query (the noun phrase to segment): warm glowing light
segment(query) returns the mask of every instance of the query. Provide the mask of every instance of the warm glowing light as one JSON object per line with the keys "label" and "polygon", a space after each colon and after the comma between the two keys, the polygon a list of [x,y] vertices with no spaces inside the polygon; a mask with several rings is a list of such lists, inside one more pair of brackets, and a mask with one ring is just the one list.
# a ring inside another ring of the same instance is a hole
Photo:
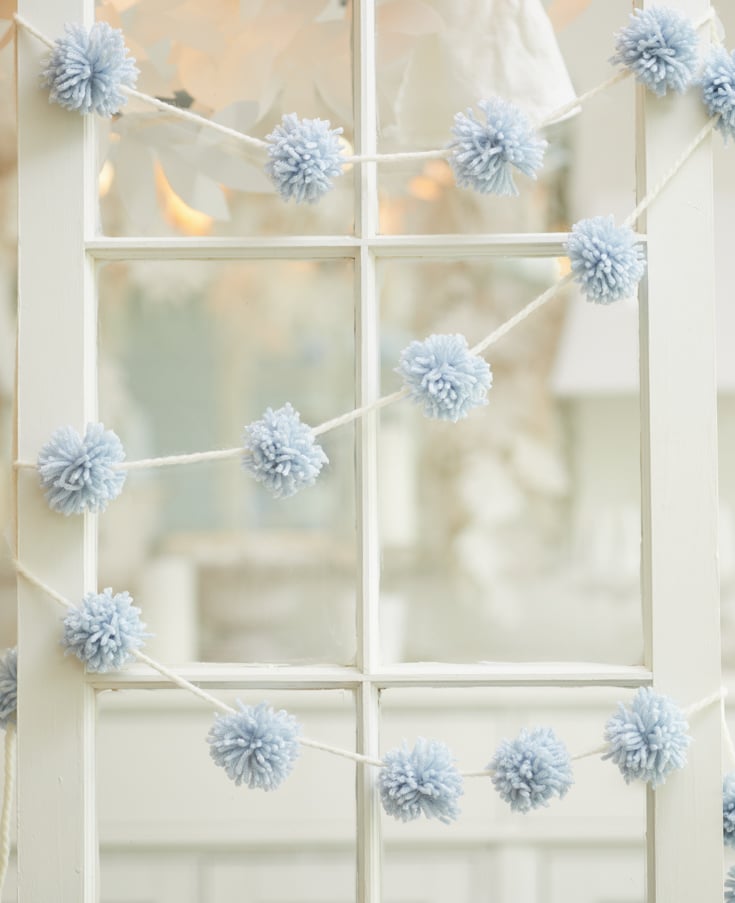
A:
{"label": "warm glowing light", "polygon": [[436,200],[441,194],[441,187],[437,182],[426,176],[417,176],[409,182],[409,190],[412,195],[420,200],[429,201]]}
{"label": "warm glowing light", "polygon": [[568,257],[560,257],[556,259],[558,269],[559,277],[561,278],[567,276],[571,271],[571,263]]}
{"label": "warm glowing light", "polygon": [[[345,137],[340,137],[338,141],[345,156],[349,157],[354,155],[354,147]],[[343,171],[347,172],[352,169],[354,164],[350,163],[346,163],[343,167]]]}
{"label": "warm glowing light", "polygon": [[99,197],[105,197],[109,192],[115,177],[115,172],[113,164],[108,160],[106,160],[100,171],[98,179],[98,189]]}
{"label": "warm glowing light", "polygon": [[427,161],[424,167],[424,174],[428,177],[436,182],[443,187],[447,187],[454,184],[454,178],[450,165],[444,160],[436,159]]}
{"label": "warm glowing light", "polygon": [[214,221],[212,217],[189,206],[172,189],[159,162],[157,160],[154,166],[157,195],[166,222],[188,235],[204,235],[210,232]]}

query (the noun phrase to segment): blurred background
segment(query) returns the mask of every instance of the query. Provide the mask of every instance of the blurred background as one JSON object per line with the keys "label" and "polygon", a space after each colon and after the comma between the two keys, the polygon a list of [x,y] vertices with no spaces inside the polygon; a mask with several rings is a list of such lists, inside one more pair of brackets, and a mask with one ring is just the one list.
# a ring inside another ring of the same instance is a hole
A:
{"label": "blurred background", "polygon": [[[638,305],[591,306],[570,289],[493,348],[491,404],[458,426],[427,421],[407,404],[381,413],[379,447],[382,648],[385,662],[579,660],[633,665],[641,662]],[[149,653],[174,664],[197,660],[286,663],[354,663],[356,566],[354,430],[347,426],[324,437],[331,464],[314,487],[289,500],[275,502],[232,461],[130,475],[124,492],[100,521],[100,585],[131,591],[153,633]],[[264,409],[290,401],[312,425],[354,407],[355,314],[352,264],[344,260],[176,261],[117,261],[98,268],[100,418],[121,436],[129,458],[233,446]],[[203,739],[210,720],[198,703],[164,691],[100,696],[99,803],[104,903],[343,903],[354,899],[354,778],[351,764],[307,754],[288,791],[262,800],[233,787],[209,764]],[[628,20],[629,0],[387,0],[376,7],[380,151],[436,148],[447,142],[453,114],[496,92],[540,117],[609,76],[614,32]],[[331,0],[104,0],[97,16],[122,29],[141,70],[139,89],[260,137],[287,113],[329,119],[353,146],[351,3]],[[386,824],[385,899],[391,903],[491,900],[499,903],[643,903],[644,797],[604,763],[588,760],[577,768],[578,788],[547,812],[512,818],[481,779],[468,788],[463,818],[455,827]],[[317,207],[285,205],[275,194],[256,155],[131,102],[116,120],[98,121],[99,233],[111,236],[253,236],[353,234],[355,186],[349,170]],[[458,188],[443,160],[379,167],[381,233],[565,232],[582,217],[613,213],[620,220],[634,207],[634,85],[627,79],[549,131],[545,167],[537,183],[519,178],[520,198],[486,198]],[[394,366],[406,343],[434,332],[460,332],[476,342],[565,272],[566,259],[518,257],[378,261],[382,390],[399,388]],[[534,723],[550,723],[581,749],[597,744],[602,723],[625,691],[414,691],[384,693],[384,745],[420,734],[448,739],[467,768],[483,768],[498,740]],[[726,668],[735,665],[735,367],[730,349],[735,333],[728,253],[732,243],[735,171],[719,136],[715,142],[723,655]],[[15,314],[15,177],[12,2],[0,4],[0,245],[0,523],[8,525]],[[348,746],[354,742],[354,699],[334,691],[269,696],[304,719],[307,735]],[[15,643],[14,576],[5,552],[0,560],[0,648]],[[735,35],[735,9],[718,9],[728,35]]]}

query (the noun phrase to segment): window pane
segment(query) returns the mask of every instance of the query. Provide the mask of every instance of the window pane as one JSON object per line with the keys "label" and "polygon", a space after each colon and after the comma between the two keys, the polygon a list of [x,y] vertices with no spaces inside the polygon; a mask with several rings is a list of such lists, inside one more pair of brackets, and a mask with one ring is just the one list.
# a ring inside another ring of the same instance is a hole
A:
{"label": "window pane", "polygon": [[[300,118],[330,120],[334,128],[342,126],[348,155],[352,144],[352,67],[350,10],[338,0],[277,0],[207,4],[168,0],[97,0],[97,17],[121,28],[140,69],[138,90],[189,110],[228,127],[263,140],[281,121],[282,116],[296,111]],[[170,117],[132,98],[118,118],[95,121],[99,142],[101,230],[108,235],[212,235],[235,236],[353,232],[353,176],[349,170],[335,180],[335,187],[317,204],[285,204],[264,172],[267,154],[203,127]]]}
{"label": "window pane", "polygon": [[[152,633],[151,654],[176,662],[201,658],[218,661],[351,663],[354,653],[355,536],[353,427],[347,426],[324,437],[322,444],[330,460],[316,484],[289,498],[275,499],[233,459],[129,473],[124,492],[101,519],[100,582],[128,589],[140,604]],[[291,403],[312,426],[354,407],[352,261],[136,262],[107,265],[100,275],[100,407],[103,421],[120,435],[129,459],[237,447],[242,441],[243,426],[261,418],[265,409]]]}
{"label": "window pane", "polygon": [[[273,793],[236,785],[210,760],[206,738],[214,717],[202,703],[182,692],[157,690],[102,694],[98,732],[97,787],[101,857],[101,903],[229,903],[236,898],[268,903],[287,900],[291,903],[351,903],[355,898],[355,763],[315,750],[303,749],[291,775]],[[352,695],[341,691],[276,693],[268,690],[235,694],[250,705],[266,700],[277,709],[284,708],[302,723],[304,736],[349,749],[354,748],[355,727]],[[234,705],[234,693],[217,692],[219,696]]]}
{"label": "window pane", "polygon": [[[587,304],[574,289],[547,304],[486,352],[494,377],[488,404],[456,423],[426,419],[418,406],[405,402],[382,411],[379,472],[383,553],[382,620],[385,634],[384,657],[391,661],[581,660],[628,664],[640,661],[643,643],[640,604],[640,508],[637,364],[637,305],[631,301],[609,306]],[[386,261],[380,268],[384,392],[400,385],[394,370],[402,348],[433,333],[463,333],[473,346],[560,277],[557,260],[506,259],[479,261]]]}
{"label": "window pane", "polygon": [[[383,812],[385,900],[389,903],[418,899],[431,903],[469,903],[487,897],[487,887],[499,903],[609,903],[644,903],[645,786],[626,785],[615,766],[596,757],[574,762],[574,784],[562,800],[555,798],[548,807],[524,813],[512,812],[487,777],[466,778],[459,819],[448,826],[425,818],[403,824]],[[411,748],[418,736],[443,741],[451,748],[461,772],[483,770],[503,739],[513,740],[522,728],[551,727],[574,756],[600,744],[604,724],[619,702],[629,700],[632,691],[599,689],[571,690],[524,689],[502,690],[386,690],[382,695],[383,724],[381,746],[384,753],[406,741]]]}

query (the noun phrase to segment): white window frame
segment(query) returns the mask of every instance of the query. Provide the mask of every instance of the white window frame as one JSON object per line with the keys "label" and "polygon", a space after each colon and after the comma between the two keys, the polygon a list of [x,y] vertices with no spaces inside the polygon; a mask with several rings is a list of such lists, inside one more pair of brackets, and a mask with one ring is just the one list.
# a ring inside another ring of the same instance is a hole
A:
{"label": "white window frame", "polygon": [[[375,758],[380,752],[379,691],[390,687],[655,686],[686,705],[711,694],[721,683],[717,560],[717,485],[712,166],[710,141],[705,141],[647,215],[648,274],[640,302],[645,667],[584,664],[381,665],[379,649],[379,546],[377,504],[377,417],[369,414],[358,426],[356,463],[359,559],[356,667],[279,667],[203,664],[186,667],[185,677],[210,688],[346,688],[357,694],[357,750]],[[371,403],[379,394],[379,334],[376,261],[385,258],[535,256],[562,256],[562,235],[379,236],[376,165],[364,164],[355,171],[356,236],[243,239],[99,237],[97,230],[94,123],[50,105],[37,80],[44,48],[20,28],[18,35],[19,199],[19,314],[17,458],[32,461],[53,430],[68,422],[80,428],[97,417],[95,265],[113,259],[341,258],[354,261],[357,329],[357,405]],[[19,662],[19,898],[22,903],[94,903],[98,898],[95,810],[95,695],[98,690],[168,686],[164,679],[140,665],[114,675],[86,675],[58,649],[59,622],[44,594],[21,579],[18,584]],[[648,903],[720,903],[722,895],[720,712],[713,706],[693,719],[690,766],[648,797]],[[96,517],[66,519],[48,511],[32,471],[18,473],[17,543],[19,557],[36,575],[73,600],[96,587]],[[662,103],[639,94],[638,187],[642,197],[702,125],[702,107],[693,95]],[[376,151],[375,0],[354,0],[354,92],[356,152],[368,155]],[[357,766],[357,898],[360,903],[381,903],[380,807],[373,768]],[[19,12],[52,37],[61,33],[65,22],[92,22],[94,0],[19,0]],[[694,19],[708,12],[709,0],[666,0]]]}

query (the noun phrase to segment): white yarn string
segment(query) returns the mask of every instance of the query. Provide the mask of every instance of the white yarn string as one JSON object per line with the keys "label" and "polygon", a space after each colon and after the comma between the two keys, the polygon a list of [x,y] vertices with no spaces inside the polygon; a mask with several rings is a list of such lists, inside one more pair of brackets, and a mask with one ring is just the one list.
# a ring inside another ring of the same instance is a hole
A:
{"label": "white yarn string", "polygon": [[632,75],[632,70],[624,69],[616,72],[606,80],[553,111],[538,123],[538,128],[542,129],[554,124],[565,115],[580,106],[584,103],[598,94],[608,89]]}
{"label": "white yarn string", "polygon": [[13,19],[17,25],[21,26],[29,33],[50,49],[54,49],[54,42],[45,35],[36,29],[31,23],[18,13],[14,13]]}
{"label": "white yarn string", "polygon": [[40,589],[52,599],[65,608],[70,608],[75,607],[66,598],[54,590],[47,584],[34,575],[19,561],[16,558],[13,563],[18,574],[19,574],[30,583]]}
{"label": "white yarn string", "polygon": [[15,780],[16,752],[16,733],[15,724],[8,723],[5,730],[5,756],[4,765],[5,769],[4,780],[2,814],[0,818],[0,892],[3,887],[7,873],[9,861],[11,834],[11,818],[13,802]]}
{"label": "white yarn string", "polygon": [[196,463],[207,461],[233,459],[243,454],[243,447],[233,448],[152,458],[126,462],[122,462],[112,465],[113,470],[131,471],[136,470]]}
{"label": "white yarn string", "polygon": [[382,153],[370,154],[359,154],[348,156],[343,158],[343,162],[348,164],[373,162],[377,163],[392,162],[401,162],[415,160],[426,160],[446,158],[451,152],[449,148],[442,148],[430,150],[411,152]]}

